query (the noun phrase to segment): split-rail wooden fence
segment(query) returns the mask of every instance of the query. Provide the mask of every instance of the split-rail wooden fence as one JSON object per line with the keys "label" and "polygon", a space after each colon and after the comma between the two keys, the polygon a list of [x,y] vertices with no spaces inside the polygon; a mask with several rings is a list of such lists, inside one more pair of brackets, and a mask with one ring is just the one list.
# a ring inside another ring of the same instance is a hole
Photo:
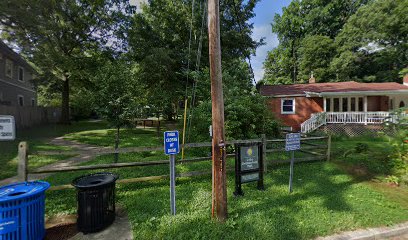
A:
{"label": "split-rail wooden fence", "polygon": [[[109,169],[117,168],[138,167],[166,165],[170,163],[168,159],[153,161],[118,163],[91,165],[83,165],[54,168],[36,169],[31,170],[28,167],[29,156],[27,142],[20,142],[18,152],[18,175],[19,181],[28,181],[28,174],[46,174],[73,171]],[[289,163],[290,161],[288,152],[285,152],[285,139],[267,139],[264,134],[260,139],[240,140],[227,141],[227,146],[243,143],[262,143],[263,153],[263,160],[264,172],[266,173],[269,166],[279,164]],[[331,140],[331,136],[322,136],[320,137],[307,137],[301,138],[301,150],[296,152],[295,157],[295,162],[305,162],[330,160]],[[94,157],[107,154],[128,153],[138,152],[159,151],[163,150],[163,146],[157,147],[140,147],[124,148],[116,150],[109,148],[101,148],[89,154]],[[163,175],[159,176],[152,176],[118,180],[119,183],[130,183],[156,180],[168,178],[168,175]],[[79,155],[85,151],[40,151],[35,154],[50,155],[66,154],[73,155]],[[211,161],[211,157],[198,157],[180,160],[176,160],[176,164],[184,164],[207,161]],[[183,145],[186,149],[193,148],[212,147],[212,142],[203,142],[201,143],[191,143]],[[176,177],[190,177],[211,174],[211,170],[204,172],[192,172],[180,174]],[[73,187],[69,185],[53,186],[51,190],[58,190]],[[231,158],[236,155],[233,152],[226,155]]]}

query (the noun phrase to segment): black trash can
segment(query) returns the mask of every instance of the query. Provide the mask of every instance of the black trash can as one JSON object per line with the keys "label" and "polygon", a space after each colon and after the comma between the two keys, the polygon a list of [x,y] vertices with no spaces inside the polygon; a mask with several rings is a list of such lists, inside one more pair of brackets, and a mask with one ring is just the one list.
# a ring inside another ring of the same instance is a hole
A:
{"label": "black trash can", "polygon": [[100,231],[112,224],[115,219],[115,186],[118,176],[111,173],[97,173],[75,178],[71,184],[77,188],[77,212],[78,216],[77,221],[78,230],[86,234]]}

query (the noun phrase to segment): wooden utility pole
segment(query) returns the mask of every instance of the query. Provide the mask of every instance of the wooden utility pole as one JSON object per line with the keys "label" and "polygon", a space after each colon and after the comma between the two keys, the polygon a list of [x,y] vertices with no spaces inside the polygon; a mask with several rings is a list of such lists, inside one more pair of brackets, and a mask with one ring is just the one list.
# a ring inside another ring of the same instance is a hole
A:
{"label": "wooden utility pole", "polygon": [[212,108],[212,126],[213,130],[212,147],[212,217],[224,222],[227,218],[227,199],[226,176],[225,153],[226,146],[225,144],[224,121],[224,106],[222,82],[221,55],[220,30],[219,5],[219,0],[208,0],[208,21],[209,43],[209,54],[210,70],[211,86]]}

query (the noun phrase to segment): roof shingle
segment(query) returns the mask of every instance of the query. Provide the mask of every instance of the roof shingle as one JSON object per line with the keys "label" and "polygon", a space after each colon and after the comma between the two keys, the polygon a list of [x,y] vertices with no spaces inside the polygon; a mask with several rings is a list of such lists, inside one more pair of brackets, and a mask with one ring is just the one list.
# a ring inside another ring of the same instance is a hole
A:
{"label": "roof shingle", "polygon": [[308,84],[302,84],[280,85],[265,85],[261,86],[260,90],[260,94],[264,96],[289,95],[303,95],[307,92],[321,93],[324,92],[336,92],[373,91],[389,91],[404,90],[408,90],[408,86],[394,82],[380,83],[361,83],[353,81],[349,81],[347,82],[318,83]]}

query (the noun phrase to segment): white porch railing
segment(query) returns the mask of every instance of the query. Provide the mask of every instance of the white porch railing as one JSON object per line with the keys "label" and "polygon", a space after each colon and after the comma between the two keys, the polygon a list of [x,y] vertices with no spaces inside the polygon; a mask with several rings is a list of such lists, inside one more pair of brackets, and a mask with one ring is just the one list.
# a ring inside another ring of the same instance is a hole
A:
{"label": "white porch railing", "polygon": [[383,123],[386,119],[391,122],[397,122],[398,116],[392,113],[388,112],[324,112],[312,114],[311,118],[307,120],[301,124],[301,133],[308,133],[318,128],[323,125],[333,123],[341,123],[345,124],[349,123],[358,124],[379,124]]}

